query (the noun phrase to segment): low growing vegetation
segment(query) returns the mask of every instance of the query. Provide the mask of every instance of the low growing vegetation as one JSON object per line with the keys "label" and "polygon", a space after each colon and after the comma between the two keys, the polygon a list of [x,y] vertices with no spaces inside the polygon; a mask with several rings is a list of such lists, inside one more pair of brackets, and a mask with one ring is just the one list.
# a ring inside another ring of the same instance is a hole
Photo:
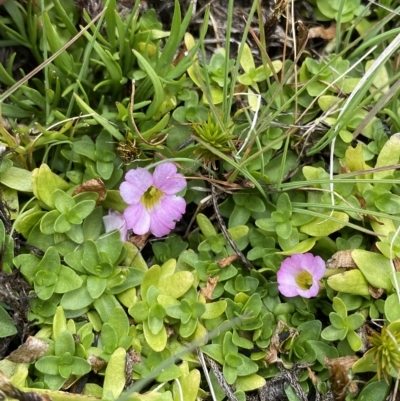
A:
{"label": "low growing vegetation", "polygon": [[400,54],[400,8],[396,0],[229,1],[225,2],[152,2],[7,0],[0,8],[0,397],[26,401],[49,396],[54,400],[92,401],[301,400],[395,400],[400,372]]}

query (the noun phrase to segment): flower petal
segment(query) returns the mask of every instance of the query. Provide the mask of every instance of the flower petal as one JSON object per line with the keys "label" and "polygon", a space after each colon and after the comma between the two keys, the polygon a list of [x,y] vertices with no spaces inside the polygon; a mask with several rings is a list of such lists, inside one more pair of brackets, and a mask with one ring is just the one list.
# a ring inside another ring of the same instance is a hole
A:
{"label": "flower petal", "polygon": [[119,213],[111,209],[110,208],[109,213],[107,216],[103,216],[103,221],[106,233],[115,230],[119,230],[121,237],[121,239],[124,243],[127,239],[127,229],[126,222],[122,214]]}
{"label": "flower petal", "polygon": [[278,288],[279,292],[283,295],[287,297],[293,297],[299,295],[299,287],[296,285],[279,285]]}
{"label": "flower petal", "polygon": [[186,187],[186,181],[181,173],[177,173],[177,167],[172,163],[164,163],[157,166],[153,174],[154,182],[155,187],[159,189],[168,195],[173,195],[182,190]]}
{"label": "flower petal", "polygon": [[133,204],[127,207],[124,212],[124,217],[126,221],[128,229],[132,229],[135,234],[140,235],[146,234],[150,228],[150,215],[144,206],[140,203],[136,204]]}
{"label": "flower petal", "polygon": [[186,208],[186,204],[185,200],[181,197],[171,196],[164,196],[160,201],[158,205],[150,211],[151,218],[151,222],[150,229],[153,234],[158,237],[163,236],[169,234],[171,230],[175,228],[176,221],[181,219],[184,212]]}
{"label": "flower petal", "polygon": [[122,197],[127,204],[137,203],[140,201],[140,197],[147,191],[149,187],[153,185],[153,178],[151,174],[146,169],[140,168],[136,168],[128,171],[125,176],[125,181],[120,186],[120,192]]}
{"label": "flower petal", "polygon": [[307,290],[303,290],[299,288],[298,289],[298,295],[299,295],[305,298],[311,298],[317,296],[319,291],[319,284],[317,280],[314,280],[313,285]]}
{"label": "flower petal", "polygon": [[326,265],[324,261],[321,257],[312,255],[311,253],[307,253],[303,255],[303,259],[302,260],[301,265],[305,270],[309,271],[312,276],[317,280],[321,279],[325,273],[326,269]]}

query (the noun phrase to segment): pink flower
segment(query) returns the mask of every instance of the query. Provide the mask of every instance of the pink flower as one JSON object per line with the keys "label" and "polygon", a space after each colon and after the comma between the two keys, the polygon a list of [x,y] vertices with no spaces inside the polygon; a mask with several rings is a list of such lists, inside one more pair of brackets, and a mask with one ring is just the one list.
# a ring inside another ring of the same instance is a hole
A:
{"label": "pink flower", "polygon": [[308,253],[303,254],[294,254],[283,261],[280,268],[277,273],[278,289],[285,297],[293,297],[298,295],[307,298],[315,297],[319,291],[319,281],[324,275],[326,268],[325,263],[321,257]]}
{"label": "pink flower", "polygon": [[177,173],[177,167],[172,163],[167,162],[157,166],[153,174],[143,168],[139,168],[128,171],[125,176],[125,180],[120,187],[120,192],[123,200],[130,205],[125,209],[124,214],[128,229],[132,229],[135,234],[140,235],[146,234],[149,230],[155,237],[159,237],[169,234],[171,230],[175,228],[176,221],[180,220],[186,209],[186,203],[183,197],[174,195],[186,187],[186,181],[182,174]]}
{"label": "pink flower", "polygon": [[128,229],[126,225],[126,222],[123,215],[111,209],[110,209],[108,215],[103,217],[103,221],[105,228],[106,233],[115,230],[119,230],[121,236],[121,240],[124,242],[127,241],[127,233]]}

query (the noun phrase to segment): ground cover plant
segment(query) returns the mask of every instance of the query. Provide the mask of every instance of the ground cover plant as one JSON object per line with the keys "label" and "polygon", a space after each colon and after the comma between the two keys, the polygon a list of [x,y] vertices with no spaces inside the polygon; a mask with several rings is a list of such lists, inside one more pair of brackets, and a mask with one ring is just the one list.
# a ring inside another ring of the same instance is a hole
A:
{"label": "ground cover plant", "polygon": [[0,397],[21,400],[68,399],[80,401],[313,400],[396,400],[400,369],[400,163],[400,68],[400,8],[395,0],[279,1],[164,2],[9,0],[0,2]]}

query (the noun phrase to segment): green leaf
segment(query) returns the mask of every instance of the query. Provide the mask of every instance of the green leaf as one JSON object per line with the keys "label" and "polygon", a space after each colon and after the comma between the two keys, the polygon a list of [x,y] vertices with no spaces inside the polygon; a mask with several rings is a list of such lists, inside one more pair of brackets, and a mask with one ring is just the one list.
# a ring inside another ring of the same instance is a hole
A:
{"label": "green leaf", "polygon": [[56,293],[63,294],[72,291],[81,287],[83,282],[82,278],[78,275],[70,268],[66,266],[62,266],[59,272],[58,276],[58,280],[56,283],[54,291]]}
{"label": "green leaf", "polygon": [[164,326],[164,324],[163,319],[166,314],[165,309],[160,305],[156,304],[156,305],[151,306],[149,310],[148,321],[148,326],[152,334],[156,335],[156,334],[160,332]]}
{"label": "green leaf", "polygon": [[29,192],[27,193],[33,192],[32,179],[32,173],[27,170],[15,167],[12,167],[4,172],[0,173],[0,183],[7,187],[23,192]]}
{"label": "green leaf", "polygon": [[116,307],[111,313],[109,318],[107,322],[109,324],[114,328],[118,335],[119,340],[123,337],[128,335],[130,326],[129,324],[129,320],[123,308],[121,307]]}
{"label": "green leaf", "polygon": [[349,330],[356,330],[361,327],[365,320],[364,316],[359,313],[355,313],[347,317],[347,326]]}
{"label": "green leaf", "polygon": [[95,242],[90,240],[85,242],[84,246],[83,257],[81,263],[85,269],[89,272],[93,274],[96,274],[96,268],[100,263],[101,262],[97,246]]}
{"label": "green leaf", "polygon": [[[182,389],[183,397],[184,401],[196,401],[200,385],[201,380],[201,376],[200,372],[196,369],[192,369],[188,374],[184,374],[177,379],[180,383]],[[174,384],[174,401],[181,401],[180,394],[177,388],[176,382]]]}
{"label": "green leaf", "polygon": [[361,338],[357,335],[355,331],[351,330],[349,330],[346,337],[349,344],[352,350],[356,352],[360,350],[362,347],[362,342]]}
{"label": "green leaf", "polygon": [[258,389],[262,387],[266,384],[266,380],[262,377],[254,373],[252,374],[247,376],[239,377],[236,379],[236,389],[240,391],[253,391]]}
{"label": "green leaf", "polygon": [[237,368],[243,364],[242,358],[238,355],[236,354],[228,353],[225,357],[225,363],[229,365],[230,367]]}
{"label": "green leaf", "polygon": [[54,224],[54,231],[57,233],[65,233],[69,231],[72,227],[71,223],[67,220],[67,216],[64,214],[60,214],[62,215],[59,215]]}
{"label": "green leaf", "polygon": [[217,232],[209,219],[203,214],[199,213],[196,217],[197,224],[198,224],[202,233],[206,238],[217,235]]}
{"label": "green leaf", "polygon": [[68,213],[69,210],[74,207],[75,203],[73,199],[63,191],[58,189],[54,192],[54,202],[55,206],[58,210],[60,213],[64,214]]}
{"label": "green leaf", "polygon": [[123,390],[126,383],[125,371],[126,357],[126,351],[122,348],[117,348],[111,356],[106,369],[103,388],[103,398],[111,400],[115,400],[119,397]]}
{"label": "green leaf", "polygon": [[390,384],[383,380],[370,383],[366,385],[358,396],[357,401],[384,401],[389,393],[390,388]]}
{"label": "green leaf", "polygon": [[[400,153],[400,137],[394,134],[385,144],[379,153],[375,167],[376,168],[384,167],[392,165],[399,163]],[[378,171],[373,173],[373,178],[377,180],[393,175],[396,170],[392,169],[390,170]]]}
{"label": "green leaf", "polygon": [[181,271],[174,274],[159,281],[157,287],[161,294],[170,296],[177,299],[184,295],[194,283],[194,277],[192,273],[188,271]]}
{"label": "green leaf", "polygon": [[98,298],[103,294],[106,289],[107,285],[107,279],[105,278],[98,277],[93,275],[89,275],[87,281],[87,287],[89,294],[93,299],[97,299]]}
{"label": "green leaf", "polygon": [[355,249],[357,250],[353,250],[351,254],[354,261],[363,274],[367,281],[373,286],[377,288],[382,288],[388,292],[393,292],[393,286],[391,280],[391,268],[389,259],[384,256],[380,254],[359,249]]}
{"label": "green leaf", "polygon": [[84,219],[93,211],[96,205],[95,201],[89,200],[85,200],[76,204],[68,213],[68,220],[73,224],[81,224],[83,220]]}
{"label": "green leaf", "polygon": [[1,320],[0,329],[0,338],[8,337],[14,335],[18,332],[16,328],[13,320],[4,308],[0,305],[0,322]]}
{"label": "green leaf", "polygon": [[321,333],[321,337],[325,340],[331,341],[342,340],[346,337],[348,330],[347,328],[339,329],[337,329],[332,326],[327,326]]}
{"label": "green leaf", "polygon": [[148,344],[153,350],[157,352],[161,352],[166,347],[167,341],[167,333],[165,328],[164,325],[163,325],[161,330],[155,335],[152,333],[149,327],[147,322],[143,322],[143,332],[146,340]]}
{"label": "green leaf", "polygon": [[43,164],[38,168],[32,171],[33,187],[33,192],[36,197],[47,205],[51,209],[55,209],[54,194],[57,189],[66,190],[70,189],[70,185],[59,176],[51,171],[48,165]]}
{"label": "green leaf", "polygon": [[93,299],[90,295],[86,284],[87,276],[81,276],[83,279],[83,283],[81,287],[75,290],[68,292],[63,295],[61,299],[60,304],[65,310],[78,310],[87,307],[93,303]]}
{"label": "green leaf", "polygon": [[276,210],[283,213],[289,217],[291,216],[292,212],[292,205],[289,197],[287,193],[285,192],[278,197],[278,199],[276,205]]}
{"label": "green leaf", "polygon": [[77,357],[73,357],[73,363],[71,367],[71,374],[74,375],[78,376],[82,376],[90,372],[92,368],[90,364],[85,360],[81,358]]}
{"label": "green leaf", "polygon": [[389,322],[393,322],[399,320],[400,318],[400,304],[399,299],[397,293],[394,293],[389,296],[386,300],[384,306],[385,317],[387,318]]}
{"label": "green leaf", "polygon": [[365,278],[363,274],[357,269],[352,270],[348,270],[343,273],[339,273],[332,276],[328,278],[327,283],[333,290],[356,295],[367,296],[369,295],[369,290],[368,283]]}
{"label": "green leaf", "polygon": [[112,326],[112,325],[107,322],[103,324],[101,331],[101,339],[104,351],[108,353],[112,353],[118,347],[119,343],[118,335],[116,331]]}
{"label": "green leaf", "polygon": [[162,83],[160,79],[152,67],[147,61],[139,52],[132,48],[133,53],[137,57],[138,63],[141,69],[146,72],[153,86],[154,90],[154,94],[152,98],[152,102],[147,111],[146,115],[147,119],[149,119],[154,116],[162,104],[164,100],[164,93]]}
{"label": "green leaf", "polygon": [[345,320],[347,316],[347,310],[345,304],[342,299],[341,299],[338,297],[334,297],[333,300],[333,307],[337,314],[341,316],[343,320]]}
{"label": "green leaf", "polygon": [[323,365],[325,363],[324,361],[325,357],[327,357],[331,359],[338,358],[339,354],[336,348],[325,343],[321,341],[309,340],[308,339],[307,343],[316,353],[317,360]]}
{"label": "green leaf", "polygon": [[345,323],[345,319],[338,314],[333,312],[332,311],[329,315],[330,321],[333,327],[334,327],[339,330],[344,328],[346,327]]}
{"label": "green leaf", "polygon": [[[50,49],[53,54],[60,50],[63,45],[58,34],[53,25],[48,12],[44,10],[43,15],[43,22],[45,29],[46,36]],[[74,70],[74,64],[71,55],[65,50],[58,55],[54,62],[57,67],[67,74],[73,74]]]}
{"label": "green leaf", "polygon": [[251,212],[248,208],[242,206],[236,205],[235,205],[233,210],[230,216],[229,217],[229,227],[237,227],[235,226],[246,224],[249,218],[250,218]]}
{"label": "green leaf", "polygon": [[60,216],[60,212],[57,210],[52,210],[44,215],[40,222],[40,229],[43,234],[49,235],[54,234],[55,230],[55,224],[57,220]]}
{"label": "green leaf", "polygon": [[346,213],[334,211],[332,215],[333,219],[334,218],[344,222],[342,223],[336,221],[330,220],[330,212],[325,213],[326,218],[316,218],[312,221],[300,227],[300,231],[311,236],[327,236],[339,230],[344,227],[349,220],[349,217]]}
{"label": "green leaf", "polygon": [[224,364],[223,367],[223,373],[227,383],[230,385],[234,384],[237,378],[237,369],[229,366],[230,365]]}
{"label": "green leaf", "polygon": [[253,212],[261,213],[265,211],[265,205],[264,203],[258,196],[254,195],[250,195],[247,200],[245,207],[249,210]]}
{"label": "green leaf", "polygon": [[290,222],[285,222],[283,223],[277,223],[275,227],[276,233],[277,235],[283,239],[287,239],[291,236],[292,232],[292,226]]}
{"label": "green leaf", "polygon": [[74,355],[75,351],[75,345],[73,337],[70,331],[69,330],[65,330],[58,334],[58,336],[55,345],[55,355],[58,356],[62,356],[67,353]]}
{"label": "green leaf", "polygon": [[61,357],[55,356],[45,356],[41,358],[35,363],[35,368],[39,370],[41,372],[45,374],[52,375],[57,375],[58,373],[58,365],[60,358]]}

